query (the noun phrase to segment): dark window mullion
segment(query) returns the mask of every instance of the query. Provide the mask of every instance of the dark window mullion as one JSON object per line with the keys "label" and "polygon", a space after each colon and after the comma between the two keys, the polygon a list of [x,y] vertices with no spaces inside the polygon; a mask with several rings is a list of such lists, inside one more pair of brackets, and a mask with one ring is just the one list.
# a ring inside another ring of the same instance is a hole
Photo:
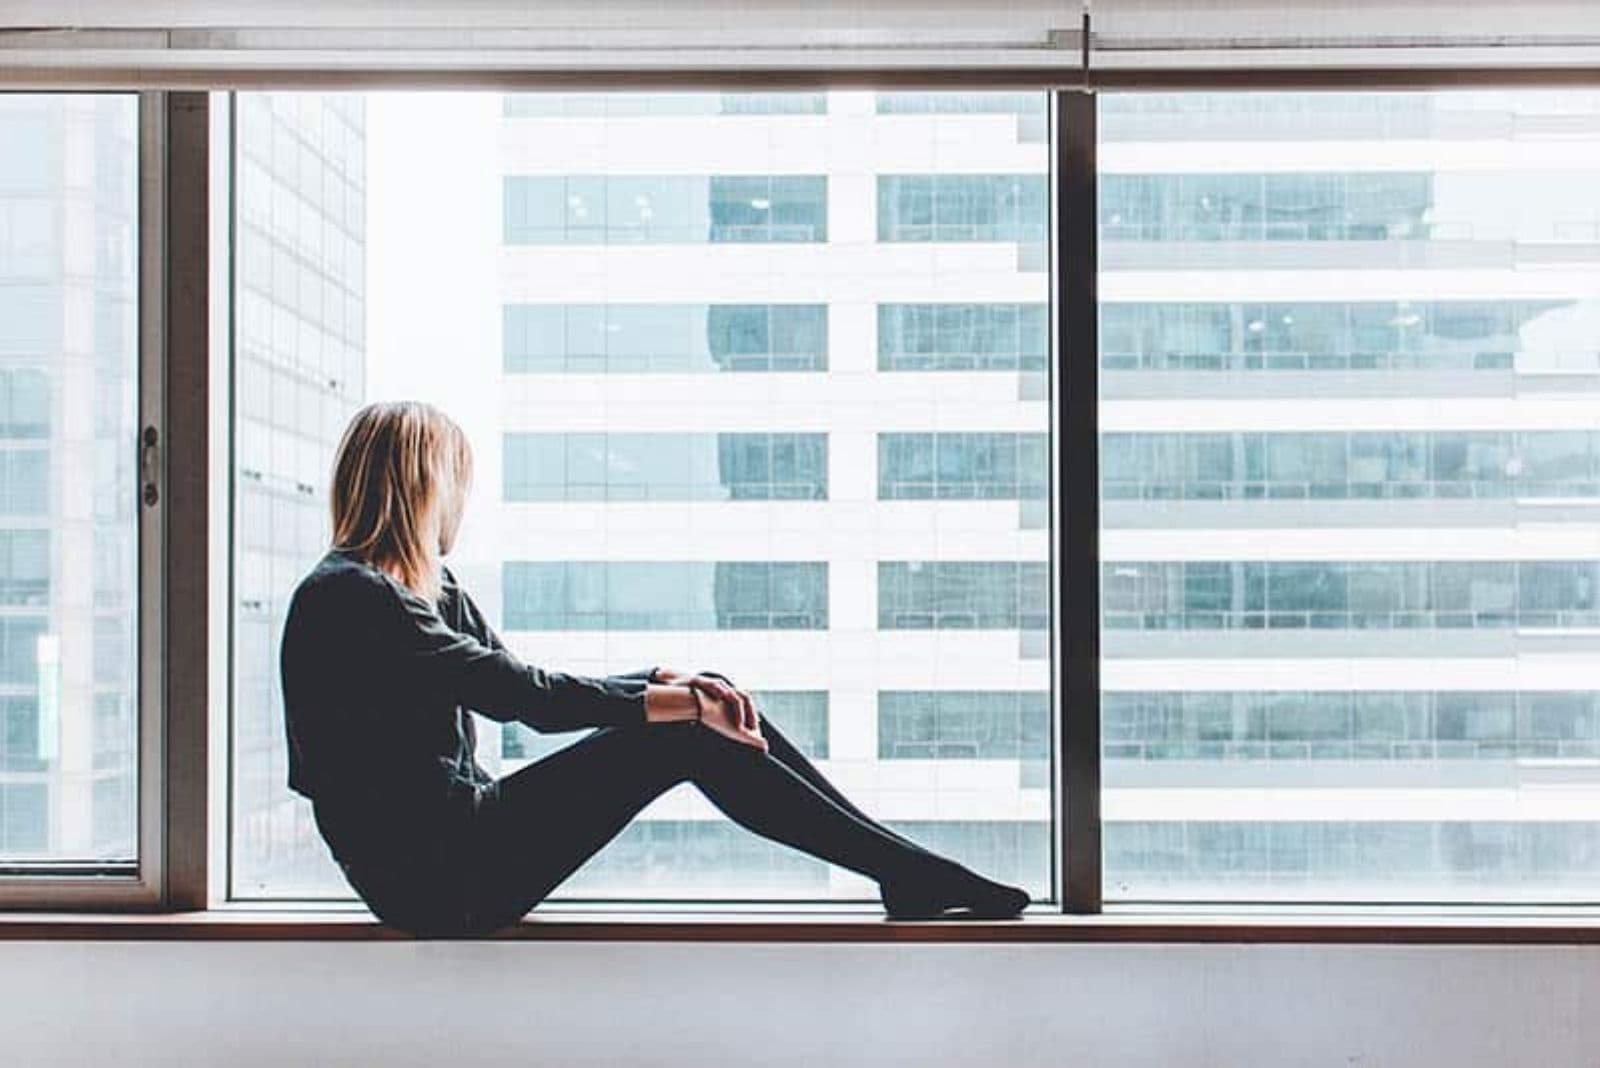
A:
{"label": "dark window mullion", "polygon": [[1096,96],[1069,89],[1054,94],[1055,183],[1053,203],[1056,331],[1057,543],[1055,580],[1059,599],[1061,685],[1057,693],[1062,791],[1058,830],[1063,884],[1061,899],[1064,913],[1093,914],[1102,910],[1100,713],[1098,399],[1096,176],[1097,158]]}

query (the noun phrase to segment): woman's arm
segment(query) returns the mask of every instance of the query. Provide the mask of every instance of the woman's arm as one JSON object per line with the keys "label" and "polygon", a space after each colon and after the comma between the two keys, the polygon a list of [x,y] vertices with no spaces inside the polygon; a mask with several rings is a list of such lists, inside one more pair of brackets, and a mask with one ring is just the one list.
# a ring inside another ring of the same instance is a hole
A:
{"label": "woman's arm", "polygon": [[[450,575],[460,598],[462,610],[462,621],[466,632],[492,649],[505,649],[503,643],[473,599]],[[608,680],[637,680],[649,683],[678,681],[662,677],[660,666],[652,666],[603,677]]]}
{"label": "woman's arm", "polygon": [[432,602],[393,581],[371,587],[386,602],[382,610],[388,621],[384,649],[393,649],[395,670],[422,693],[456,702],[501,722],[520,721],[541,732],[561,732],[599,726],[628,725],[648,722],[649,703],[661,701],[647,692],[658,688],[642,679],[613,677],[598,678],[544,669],[523,662],[495,639],[493,645],[447,625]]}
{"label": "woman's arm", "polygon": [[[760,741],[759,723],[748,695],[736,690],[726,678],[714,672],[700,673],[722,681],[716,685],[703,678],[690,685],[695,676],[657,666],[598,678],[546,672],[545,677],[632,693],[636,687],[643,689],[644,722],[668,722],[701,719],[706,711],[705,701],[724,702],[735,712],[732,718],[735,727],[750,732],[750,737],[739,732],[739,741]],[[476,640],[486,648],[514,660],[469,594],[449,577],[461,601],[461,617],[466,637]],[[524,716],[515,716],[537,729],[551,731],[574,729],[594,724],[580,723],[567,726],[542,726]],[[493,718],[506,718],[465,698],[461,698],[462,703]],[[713,724],[720,727],[720,708],[711,707]],[[414,600],[431,609],[431,605],[402,591],[404,601]]]}

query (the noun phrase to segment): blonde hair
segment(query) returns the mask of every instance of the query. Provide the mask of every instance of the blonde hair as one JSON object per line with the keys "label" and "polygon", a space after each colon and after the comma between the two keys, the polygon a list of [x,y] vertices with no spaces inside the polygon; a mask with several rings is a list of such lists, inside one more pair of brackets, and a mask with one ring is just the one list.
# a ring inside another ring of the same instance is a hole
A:
{"label": "blonde hair", "polygon": [[354,414],[339,443],[334,465],[330,496],[333,547],[351,551],[366,562],[396,575],[408,588],[433,600],[440,596],[440,555],[448,548],[458,526],[463,498],[471,477],[471,451],[463,430],[439,409],[420,401],[370,403]]}

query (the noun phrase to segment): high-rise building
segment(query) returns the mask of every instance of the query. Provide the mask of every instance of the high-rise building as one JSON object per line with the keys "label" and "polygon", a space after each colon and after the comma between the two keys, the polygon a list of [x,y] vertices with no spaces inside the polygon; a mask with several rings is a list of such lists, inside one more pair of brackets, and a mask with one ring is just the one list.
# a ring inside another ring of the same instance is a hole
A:
{"label": "high-rise building", "polygon": [[288,599],[296,583],[328,547],[327,483],[334,449],[347,420],[365,399],[366,153],[362,94],[239,93],[236,118],[235,316],[234,371],[233,775],[234,892],[241,896],[339,893],[340,877],[316,831],[309,806],[289,791],[277,651]]}
{"label": "high-rise building", "polygon": [[1475,901],[1591,899],[1600,879],[1600,834],[1591,818],[1600,776],[1600,681],[1593,649],[1600,616],[1600,408],[1600,97],[1588,92],[1116,94],[1101,98],[1100,203],[1106,897],[1110,899],[1243,899]]}
{"label": "high-rise building", "polygon": [[[605,672],[655,664],[722,671],[755,692],[766,713],[863,809],[921,841],[1045,897],[1050,889],[1048,145],[1044,94],[836,93],[527,94],[506,97],[501,138],[503,181],[501,448],[500,579],[493,619],[529,659]],[[591,896],[873,898],[867,880],[754,836],[686,786],[657,801],[560,891]],[[512,727],[500,739],[506,771],[573,740]]]}
{"label": "high-rise building", "polygon": [[0,571],[0,862],[92,862],[102,870],[136,858],[135,809],[138,307],[138,112],[132,95],[0,94]]}

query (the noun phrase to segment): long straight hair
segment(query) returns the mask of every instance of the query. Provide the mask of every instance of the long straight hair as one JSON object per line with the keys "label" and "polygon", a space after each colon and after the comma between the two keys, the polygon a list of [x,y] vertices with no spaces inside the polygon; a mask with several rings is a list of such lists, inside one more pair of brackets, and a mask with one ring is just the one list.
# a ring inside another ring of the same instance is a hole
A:
{"label": "long straight hair", "polygon": [[369,403],[354,415],[341,438],[335,459],[330,496],[333,547],[350,551],[370,564],[395,574],[407,587],[435,601],[440,595],[440,556],[453,543],[471,470],[471,451],[462,428],[439,409],[418,401]]}

